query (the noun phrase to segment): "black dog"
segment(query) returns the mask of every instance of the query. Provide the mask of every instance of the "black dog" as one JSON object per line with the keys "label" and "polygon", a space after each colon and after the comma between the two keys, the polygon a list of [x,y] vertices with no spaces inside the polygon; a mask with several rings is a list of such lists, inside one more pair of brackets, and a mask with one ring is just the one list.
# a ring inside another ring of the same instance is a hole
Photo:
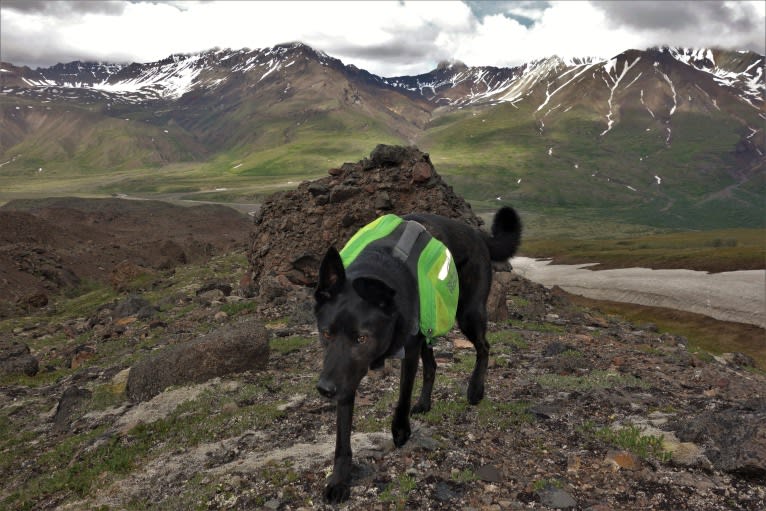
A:
{"label": "black dog", "polygon": [[[369,245],[346,269],[338,251],[331,247],[321,262],[315,298],[315,311],[321,343],[325,347],[324,364],[317,386],[320,394],[337,402],[336,446],[333,472],[324,491],[324,499],[334,503],[349,499],[352,459],[350,441],[354,401],[359,383],[370,368],[380,367],[385,359],[403,351],[399,397],[392,421],[393,442],[398,447],[404,446],[411,434],[409,414],[430,411],[436,364],[431,346],[417,329],[419,302],[416,278],[401,259],[392,254],[397,240],[384,240]],[[492,278],[491,261],[505,261],[515,253],[521,238],[521,223],[514,209],[506,207],[499,210],[494,217],[491,236],[452,219],[430,214],[414,214],[403,217],[421,225],[451,251],[458,274],[459,294],[456,317],[459,327],[476,348],[476,361],[467,390],[468,401],[475,405],[483,399],[489,349],[485,336],[487,319],[486,304]],[[423,361],[423,384],[419,401],[411,408],[411,396],[420,357]]]}

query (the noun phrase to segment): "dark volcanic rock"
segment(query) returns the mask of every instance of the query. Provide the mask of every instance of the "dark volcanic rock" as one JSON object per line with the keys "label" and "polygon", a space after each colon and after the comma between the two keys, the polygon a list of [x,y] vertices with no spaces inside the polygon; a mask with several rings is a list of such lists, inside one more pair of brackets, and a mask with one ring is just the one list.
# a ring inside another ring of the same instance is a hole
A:
{"label": "dark volcanic rock", "polygon": [[142,360],[132,367],[128,378],[126,391],[129,398],[135,401],[147,400],[163,391],[168,386],[182,384],[203,382],[211,378],[244,371],[264,368],[268,362],[269,350],[269,333],[258,320],[248,319],[219,329],[196,340],[167,348]]}
{"label": "dark volcanic rock", "polygon": [[33,376],[38,373],[39,365],[38,361],[30,352],[29,347],[25,344],[12,341],[0,341],[0,375],[22,375]]}
{"label": "dark volcanic rock", "polygon": [[436,172],[428,155],[413,147],[378,145],[369,157],[355,164],[349,163],[329,171],[329,176],[315,181],[302,183],[297,189],[273,194],[263,205],[255,219],[256,226],[250,236],[249,271],[244,280],[249,288],[240,293],[256,292],[263,300],[279,299],[280,303],[291,302],[290,296],[300,292],[296,287],[315,285],[319,263],[330,245],[339,248],[361,227],[383,214],[392,213],[403,215],[414,212],[429,212],[457,219],[478,228],[483,223],[472,211],[470,206],[447,185]]}
{"label": "dark volcanic rock", "polygon": [[705,453],[716,469],[761,478],[766,476],[766,399],[761,399],[754,402],[752,407],[743,408],[735,407],[713,411],[706,411],[698,416],[679,425],[677,435],[683,441],[689,441],[705,446]]}
{"label": "dark volcanic rock", "polygon": [[69,430],[73,417],[84,402],[92,396],[92,392],[86,389],[80,388],[75,386],[71,386],[65,390],[61,398],[58,403],[53,420],[53,432],[64,432]]}

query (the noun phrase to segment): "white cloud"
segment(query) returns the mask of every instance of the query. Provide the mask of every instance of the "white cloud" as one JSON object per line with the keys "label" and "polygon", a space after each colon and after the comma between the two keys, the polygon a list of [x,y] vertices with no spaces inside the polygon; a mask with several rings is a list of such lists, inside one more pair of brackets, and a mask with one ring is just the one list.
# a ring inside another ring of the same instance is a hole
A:
{"label": "white cloud", "polygon": [[215,47],[262,48],[289,41],[301,41],[344,61],[383,76],[421,73],[433,69],[440,60],[459,59],[470,65],[510,66],[556,54],[563,56],[610,56],[630,48],[642,49],[657,45],[720,46],[764,52],[763,34],[766,2],[624,2],[544,1],[473,3],[472,8],[462,2],[292,2],[202,1],[144,2],[114,1],[107,3],[81,2],[17,2],[5,0],[0,5],[0,59],[39,67],[72,60],[155,61],[174,53],[194,53]]}

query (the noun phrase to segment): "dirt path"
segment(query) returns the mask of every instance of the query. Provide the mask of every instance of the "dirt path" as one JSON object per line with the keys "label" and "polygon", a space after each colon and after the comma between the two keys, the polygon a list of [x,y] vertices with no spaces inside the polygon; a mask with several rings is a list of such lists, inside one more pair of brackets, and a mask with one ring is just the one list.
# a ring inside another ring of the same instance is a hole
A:
{"label": "dirt path", "polygon": [[595,299],[601,299],[677,309],[706,315],[717,319],[758,325],[766,328],[766,270],[751,270],[711,274],[704,272],[688,270],[655,270],[643,268],[632,268],[594,271],[587,268],[592,265],[551,265],[549,261],[521,257],[512,259],[513,269],[524,277],[549,287],[556,285],[569,292]]}

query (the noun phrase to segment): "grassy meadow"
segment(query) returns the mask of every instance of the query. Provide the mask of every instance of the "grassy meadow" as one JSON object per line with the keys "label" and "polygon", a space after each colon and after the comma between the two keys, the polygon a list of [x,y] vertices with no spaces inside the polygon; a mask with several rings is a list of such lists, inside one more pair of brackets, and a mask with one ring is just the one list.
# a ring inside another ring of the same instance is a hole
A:
{"label": "grassy meadow", "polygon": [[706,231],[680,231],[630,237],[618,237],[614,235],[608,238],[575,239],[551,238],[542,237],[525,240],[521,251],[524,256],[552,259],[559,264],[599,263],[596,269],[636,267],[659,269],[688,269],[713,272],[758,269],[766,268],[766,231],[759,229],[726,229]]}

